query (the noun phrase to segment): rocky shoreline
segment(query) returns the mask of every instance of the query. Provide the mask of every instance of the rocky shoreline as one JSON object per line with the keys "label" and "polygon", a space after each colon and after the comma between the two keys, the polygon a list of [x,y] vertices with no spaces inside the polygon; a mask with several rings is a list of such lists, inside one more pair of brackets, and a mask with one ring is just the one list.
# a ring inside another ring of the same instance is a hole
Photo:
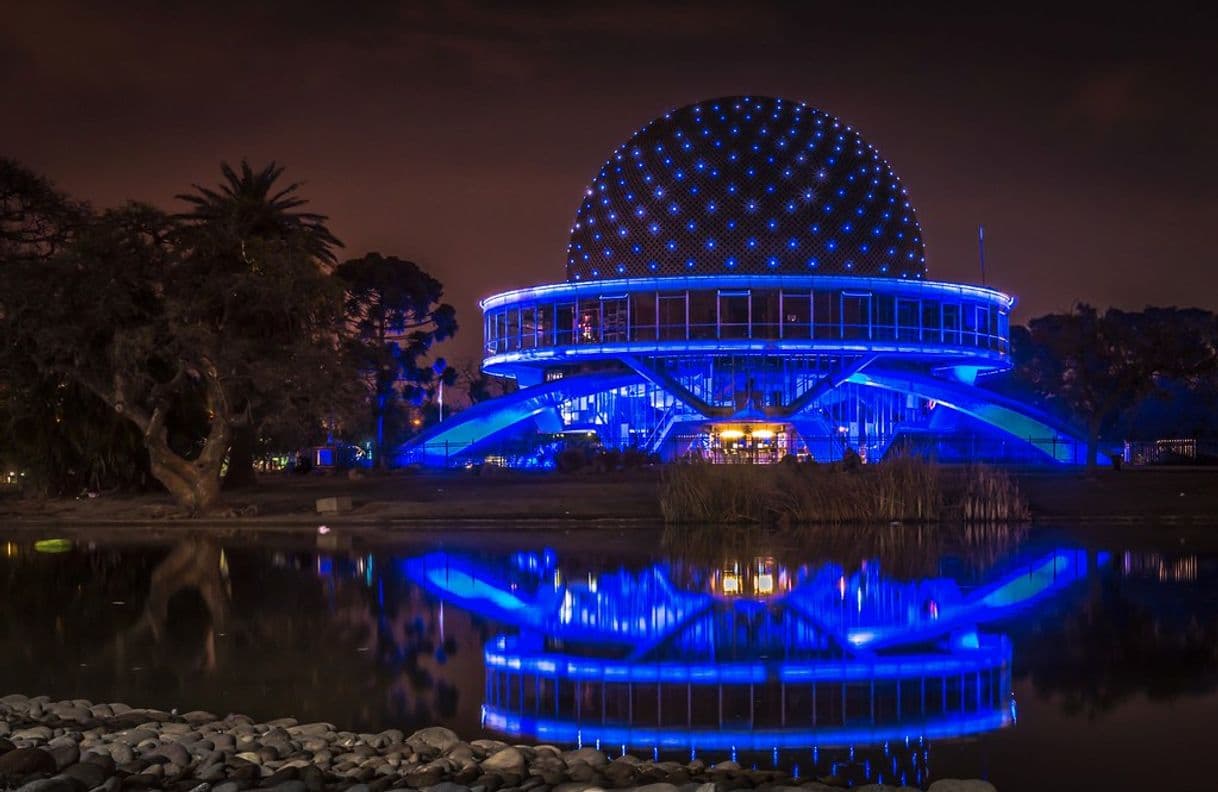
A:
{"label": "rocky shoreline", "polygon": [[[485,739],[464,741],[448,728],[430,727],[407,735],[393,728],[374,734],[343,731],[328,723],[301,724],[289,717],[258,724],[245,715],[218,716],[201,710],[181,714],[83,700],[53,701],[49,697],[14,694],[0,698],[0,788],[31,792],[116,792],[129,789],[180,792],[240,792],[251,788],[283,792],[389,792],[414,788],[431,792],[596,792],[607,788],[643,792],[725,792],[754,789],[763,792],[832,792],[843,787],[832,779],[796,779],[781,770],[748,770],[731,761],[717,764],[644,761],[631,756],[612,759],[594,749],[563,750],[551,745],[526,746]],[[996,792],[987,781],[944,779],[931,784],[928,792]],[[915,792],[915,788],[871,785],[853,788],[865,792]]]}

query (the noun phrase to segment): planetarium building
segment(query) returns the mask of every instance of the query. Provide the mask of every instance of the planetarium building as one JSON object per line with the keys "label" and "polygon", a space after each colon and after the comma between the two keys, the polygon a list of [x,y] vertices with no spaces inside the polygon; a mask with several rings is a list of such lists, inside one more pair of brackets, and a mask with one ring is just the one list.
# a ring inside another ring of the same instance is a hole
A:
{"label": "planetarium building", "polygon": [[899,449],[946,458],[1073,462],[1078,454],[1076,438],[1045,416],[984,386],[983,378],[1009,369],[1009,318],[1014,298],[991,288],[929,279],[922,231],[906,189],[881,153],[841,120],[798,102],[761,97],[729,97],[682,107],[648,123],[614,152],[587,187],[571,230],[564,281],[495,294],[482,301],[486,373],[516,380],[517,391],[459,413],[401,449],[398,462],[450,466],[495,455],[515,464],[544,464],[565,437],[677,459],[767,462],[789,455],[820,460],[840,459],[849,448],[871,462]]}

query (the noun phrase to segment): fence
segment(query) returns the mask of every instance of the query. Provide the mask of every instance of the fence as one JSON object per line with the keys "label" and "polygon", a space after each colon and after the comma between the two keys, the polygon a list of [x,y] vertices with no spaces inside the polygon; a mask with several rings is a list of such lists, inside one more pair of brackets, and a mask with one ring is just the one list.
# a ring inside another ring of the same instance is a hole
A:
{"label": "fence", "polygon": [[[978,462],[997,464],[1049,464],[1051,460],[1084,465],[1087,454],[1086,443],[1053,437],[1019,439],[993,434],[969,433],[916,433],[903,433],[886,442],[843,439],[842,435],[810,436],[801,434],[790,448],[773,441],[733,447],[712,446],[706,433],[671,436],[654,451],[602,445],[594,435],[564,436],[486,443],[470,448],[458,443],[427,443],[399,453],[393,460],[394,465],[451,468],[475,466],[484,464],[523,469],[549,469],[565,466],[636,466],[650,462],[701,461],[729,464],[773,464],[788,456],[820,462],[836,462],[856,453],[863,462],[874,462],[895,454],[919,456],[951,464]],[[1110,464],[1111,458],[1101,450],[1097,457],[1100,464]],[[1131,464],[1155,462],[1135,460]]]}

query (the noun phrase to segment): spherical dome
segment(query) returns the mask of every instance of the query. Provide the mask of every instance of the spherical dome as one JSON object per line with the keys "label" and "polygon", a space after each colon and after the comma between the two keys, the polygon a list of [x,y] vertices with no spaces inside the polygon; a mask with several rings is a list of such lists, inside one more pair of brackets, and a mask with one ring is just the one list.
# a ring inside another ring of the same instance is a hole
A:
{"label": "spherical dome", "polygon": [[730,274],[845,274],[920,279],[927,273],[920,227],[899,179],[876,150],[849,127],[830,115],[797,102],[762,97],[730,97],[679,108],[651,122],[615,151],[587,190],[569,239],[567,280],[578,281],[629,277]]}

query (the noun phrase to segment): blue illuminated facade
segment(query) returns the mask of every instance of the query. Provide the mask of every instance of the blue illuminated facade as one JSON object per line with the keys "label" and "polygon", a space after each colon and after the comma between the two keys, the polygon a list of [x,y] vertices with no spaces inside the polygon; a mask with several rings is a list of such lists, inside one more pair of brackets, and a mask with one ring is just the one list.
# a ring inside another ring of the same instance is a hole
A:
{"label": "blue illuminated facade", "polygon": [[895,448],[922,449],[948,460],[989,458],[1070,463],[1082,460],[1077,437],[1037,411],[978,386],[977,379],[1010,369],[1009,320],[1014,298],[988,287],[928,281],[922,233],[906,190],[885,160],[848,125],[800,103],[768,98],[733,97],[683,107],[649,123],[612,154],[586,191],[569,238],[565,282],[501,293],[483,300],[484,372],[516,380],[519,391],[457,415],[401,449],[397,462],[448,466],[493,455],[507,443],[527,450],[507,462],[546,465],[545,443],[577,432],[608,448],[633,449],[667,459],[768,462],[786,457],[839,460],[848,448],[876,461]]}

